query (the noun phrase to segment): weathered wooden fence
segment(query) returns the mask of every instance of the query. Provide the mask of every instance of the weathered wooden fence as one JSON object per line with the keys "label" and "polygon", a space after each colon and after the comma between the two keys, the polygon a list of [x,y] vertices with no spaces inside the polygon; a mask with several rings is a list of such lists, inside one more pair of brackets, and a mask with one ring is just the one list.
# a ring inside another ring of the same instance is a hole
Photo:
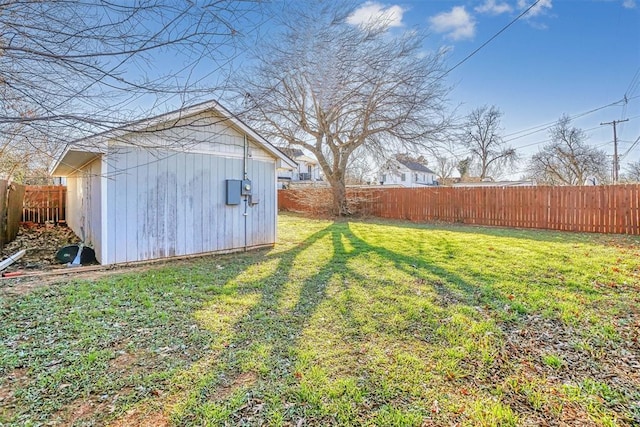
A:
{"label": "weathered wooden fence", "polygon": [[66,186],[55,186],[26,186],[23,206],[22,207],[22,221],[41,223],[49,221],[57,223],[66,219]]}
{"label": "weathered wooden fence", "polygon": [[[413,221],[433,221],[521,228],[532,228],[604,233],[640,235],[640,184],[627,185],[558,187],[554,186],[458,188],[444,187],[416,188],[369,188],[347,189],[350,204],[355,212],[383,218],[405,219]],[[307,200],[331,200],[329,189],[314,189],[315,193],[306,194],[307,189],[279,190],[278,200],[280,209],[317,213],[319,209]],[[319,192],[326,192],[322,198]]]}
{"label": "weathered wooden fence", "polygon": [[18,184],[11,184],[7,187],[8,191],[6,205],[6,243],[14,240],[18,234],[22,210],[24,196],[25,194],[25,186]]}
{"label": "weathered wooden fence", "polygon": [[0,180],[0,247],[16,238],[19,228],[20,216],[23,200],[25,190],[25,186],[17,184],[10,184],[5,180]]}

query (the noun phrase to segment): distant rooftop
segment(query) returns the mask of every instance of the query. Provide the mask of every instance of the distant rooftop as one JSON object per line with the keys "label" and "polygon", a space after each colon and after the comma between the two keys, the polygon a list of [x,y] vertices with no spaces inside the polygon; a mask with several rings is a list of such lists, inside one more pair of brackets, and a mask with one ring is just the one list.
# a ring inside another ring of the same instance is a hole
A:
{"label": "distant rooftop", "polygon": [[396,159],[397,161],[409,169],[416,172],[422,172],[434,174],[434,172],[423,164],[415,160],[411,159],[401,156],[397,156]]}
{"label": "distant rooftop", "polygon": [[295,160],[298,157],[305,156],[304,152],[300,149],[296,148],[284,147],[278,147],[279,150],[290,158]]}

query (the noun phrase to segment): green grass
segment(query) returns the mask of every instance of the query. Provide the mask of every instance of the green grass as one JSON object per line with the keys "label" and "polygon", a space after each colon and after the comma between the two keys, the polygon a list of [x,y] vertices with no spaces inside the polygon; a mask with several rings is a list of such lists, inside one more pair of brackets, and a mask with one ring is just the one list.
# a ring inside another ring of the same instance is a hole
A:
{"label": "green grass", "polygon": [[435,226],[383,221],[321,221],[286,215],[280,217],[279,241],[275,249],[177,262],[134,274],[115,274],[106,279],[61,283],[18,296],[0,295],[0,425],[91,424],[137,425],[142,419],[157,425],[367,425],[404,426],[436,425],[497,426],[591,423],[599,426],[640,424],[640,349],[637,332],[640,324],[640,242],[636,238],[457,226]]}

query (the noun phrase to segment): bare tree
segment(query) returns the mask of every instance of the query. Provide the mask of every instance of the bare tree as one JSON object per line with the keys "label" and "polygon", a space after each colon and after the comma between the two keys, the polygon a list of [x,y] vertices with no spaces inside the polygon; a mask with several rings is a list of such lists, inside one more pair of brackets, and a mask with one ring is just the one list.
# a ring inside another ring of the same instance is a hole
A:
{"label": "bare tree", "polygon": [[169,0],[82,0],[70,1],[48,0],[5,1],[0,8],[0,135],[11,134],[17,123],[28,136],[33,149],[45,152],[65,144],[71,139],[115,128],[140,117],[212,94],[222,83],[223,73],[238,52],[234,47],[240,35],[255,27],[246,21],[258,0],[237,1],[223,0],[213,2]]}
{"label": "bare tree", "polygon": [[456,169],[456,160],[451,156],[444,154],[435,154],[434,157],[434,162],[432,167],[438,178],[441,183],[451,179]]}
{"label": "bare tree", "polygon": [[449,90],[442,85],[443,53],[423,54],[423,35],[413,30],[393,35],[382,23],[360,26],[349,25],[347,19],[354,9],[345,7],[342,2],[302,2],[286,18],[287,28],[271,41],[258,47],[258,65],[249,70],[241,86],[250,110],[249,115],[269,137],[293,146],[303,147],[315,155],[332,189],[334,214],[348,214],[345,185],[347,167],[354,152],[366,152],[378,158],[397,152],[401,146],[430,145],[432,139],[446,124],[445,97]]}
{"label": "bare tree", "polygon": [[625,169],[626,173],[624,175],[624,179],[629,182],[640,182],[640,161],[634,161],[636,162],[631,162],[627,165]]}
{"label": "bare tree", "polygon": [[[48,166],[55,148],[49,144],[50,138],[33,132],[28,120],[34,112],[19,102],[14,102],[10,108],[15,112],[19,112],[20,117],[27,119],[22,122],[7,123],[0,125],[0,179],[22,183],[48,183]],[[32,179],[37,177],[36,181]]]}
{"label": "bare tree", "polygon": [[16,126],[14,132],[10,134],[5,132],[0,139],[0,179],[26,184],[49,184],[51,180],[48,170],[51,159],[51,153],[55,151],[48,145],[46,140],[39,139],[37,144],[32,143],[27,129],[22,126]]}
{"label": "bare tree", "polygon": [[364,152],[359,153],[357,152],[351,156],[345,172],[345,181],[346,185],[363,185],[377,181],[376,176],[377,169],[372,159]]}
{"label": "bare tree", "polygon": [[478,171],[480,178],[497,177],[506,169],[513,166],[518,159],[515,149],[505,145],[500,134],[500,120],[502,116],[502,112],[494,106],[484,106],[475,109],[469,113],[463,126],[463,132],[460,137],[461,145],[470,152],[472,164]]}
{"label": "bare tree", "polygon": [[597,149],[586,144],[587,137],[583,130],[571,126],[571,119],[565,115],[560,118],[555,126],[549,131],[551,143],[545,146],[537,153],[532,156],[528,166],[528,175],[539,182],[552,185],[583,185],[590,176],[596,177],[599,182],[606,182],[608,178],[608,160],[605,152]]}

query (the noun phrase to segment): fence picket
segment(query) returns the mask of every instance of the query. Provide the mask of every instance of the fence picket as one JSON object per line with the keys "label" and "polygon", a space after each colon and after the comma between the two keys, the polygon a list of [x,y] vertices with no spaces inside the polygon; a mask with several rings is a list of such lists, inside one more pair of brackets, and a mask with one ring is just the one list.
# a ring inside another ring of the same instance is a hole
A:
{"label": "fence picket", "polygon": [[22,210],[22,221],[40,223],[44,223],[48,221],[58,222],[66,220],[66,187],[62,186],[30,186],[25,186],[24,200]]}

